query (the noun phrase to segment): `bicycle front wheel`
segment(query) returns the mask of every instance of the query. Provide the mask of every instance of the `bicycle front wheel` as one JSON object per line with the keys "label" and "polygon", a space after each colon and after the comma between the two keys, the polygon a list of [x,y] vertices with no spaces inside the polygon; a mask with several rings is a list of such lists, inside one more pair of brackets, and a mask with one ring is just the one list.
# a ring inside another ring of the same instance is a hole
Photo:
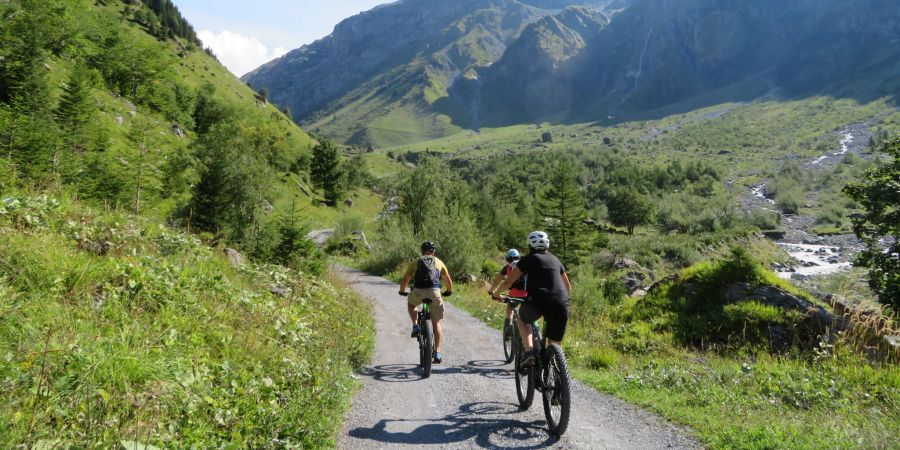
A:
{"label": "bicycle front wheel", "polygon": [[512,330],[516,325],[516,318],[514,315],[512,322],[505,320],[502,333],[504,354],[506,363],[512,363],[515,357],[516,345],[516,333]]}
{"label": "bicycle front wheel", "polygon": [[570,381],[567,363],[563,350],[559,345],[551,344],[547,352],[547,360],[544,364],[544,377],[543,402],[545,414],[550,431],[557,436],[562,436],[568,427],[571,403]]}
{"label": "bicycle front wheel", "polygon": [[526,410],[532,405],[534,397],[535,385],[534,371],[533,366],[528,368],[523,368],[522,365],[524,357],[524,348],[521,342],[521,337],[518,332],[514,332],[513,338],[515,341],[514,350],[515,348],[515,356],[514,373],[517,395],[521,409]]}
{"label": "bicycle front wheel", "polygon": [[434,350],[434,341],[430,321],[426,320],[422,320],[420,323],[421,336],[420,355],[420,363],[423,368],[423,378],[427,378],[431,376]]}

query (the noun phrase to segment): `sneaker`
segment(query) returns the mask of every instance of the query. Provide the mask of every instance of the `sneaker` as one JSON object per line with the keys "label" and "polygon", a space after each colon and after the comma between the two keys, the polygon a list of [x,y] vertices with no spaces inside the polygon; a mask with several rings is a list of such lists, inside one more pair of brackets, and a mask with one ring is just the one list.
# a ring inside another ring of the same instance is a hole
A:
{"label": "sneaker", "polygon": [[419,325],[413,325],[411,334],[411,338],[415,338],[419,336],[420,332],[420,328]]}
{"label": "sneaker", "polygon": [[535,364],[536,358],[536,351],[532,350],[524,353],[522,363],[522,367],[525,368],[531,367]]}
{"label": "sneaker", "polygon": [[438,352],[434,352],[433,358],[433,362],[436,364],[441,364],[442,360],[442,355]]}

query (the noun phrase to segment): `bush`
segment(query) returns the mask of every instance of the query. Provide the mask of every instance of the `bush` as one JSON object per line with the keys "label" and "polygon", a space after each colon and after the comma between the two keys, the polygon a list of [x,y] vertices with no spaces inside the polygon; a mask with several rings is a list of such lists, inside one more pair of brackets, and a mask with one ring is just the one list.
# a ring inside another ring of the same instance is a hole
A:
{"label": "bush", "polygon": [[781,224],[781,216],[778,212],[764,209],[754,209],[744,217],[744,222],[761,230],[774,230],[779,228]]}

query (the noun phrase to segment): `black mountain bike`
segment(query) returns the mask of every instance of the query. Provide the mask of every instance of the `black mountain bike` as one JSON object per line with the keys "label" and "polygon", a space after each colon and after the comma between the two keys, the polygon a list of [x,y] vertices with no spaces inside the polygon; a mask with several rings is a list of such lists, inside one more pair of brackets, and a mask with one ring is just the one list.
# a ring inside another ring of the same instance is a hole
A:
{"label": "black mountain bike", "polygon": [[[515,360],[515,378],[517,395],[522,409],[528,409],[532,404],[535,390],[542,393],[544,410],[549,429],[555,436],[563,436],[568,426],[571,403],[570,381],[567,362],[562,348],[555,344],[549,345],[549,341],[543,338],[539,326],[532,322],[533,338],[533,347],[536,351],[536,362],[530,367],[523,367],[525,351],[518,328],[514,324],[513,341]],[[504,303],[520,306],[525,300],[503,296]],[[514,314],[514,320],[518,321],[518,307]]]}
{"label": "black mountain bike", "polygon": [[[432,303],[433,299],[424,299],[421,308],[417,314],[417,323],[420,331],[417,337],[420,355],[420,364],[423,369],[423,378],[428,378],[431,374],[435,347],[434,338],[431,326],[430,304]],[[402,297],[410,294],[401,292]]]}

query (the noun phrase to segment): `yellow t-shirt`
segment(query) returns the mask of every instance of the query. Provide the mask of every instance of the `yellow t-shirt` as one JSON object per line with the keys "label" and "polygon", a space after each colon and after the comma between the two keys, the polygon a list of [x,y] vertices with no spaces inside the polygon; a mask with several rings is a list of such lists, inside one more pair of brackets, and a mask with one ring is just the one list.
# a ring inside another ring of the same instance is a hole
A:
{"label": "yellow t-shirt", "polygon": [[[445,277],[449,277],[449,272],[445,264],[438,258],[434,256],[423,256],[422,258],[430,257],[434,259],[434,265],[435,269],[438,273],[438,284],[435,286],[431,286],[430,288],[441,288],[440,282]],[[414,276],[417,269],[419,259],[410,262],[404,277],[412,277],[412,284],[413,288],[428,288],[430,287],[415,286],[415,281]]]}

